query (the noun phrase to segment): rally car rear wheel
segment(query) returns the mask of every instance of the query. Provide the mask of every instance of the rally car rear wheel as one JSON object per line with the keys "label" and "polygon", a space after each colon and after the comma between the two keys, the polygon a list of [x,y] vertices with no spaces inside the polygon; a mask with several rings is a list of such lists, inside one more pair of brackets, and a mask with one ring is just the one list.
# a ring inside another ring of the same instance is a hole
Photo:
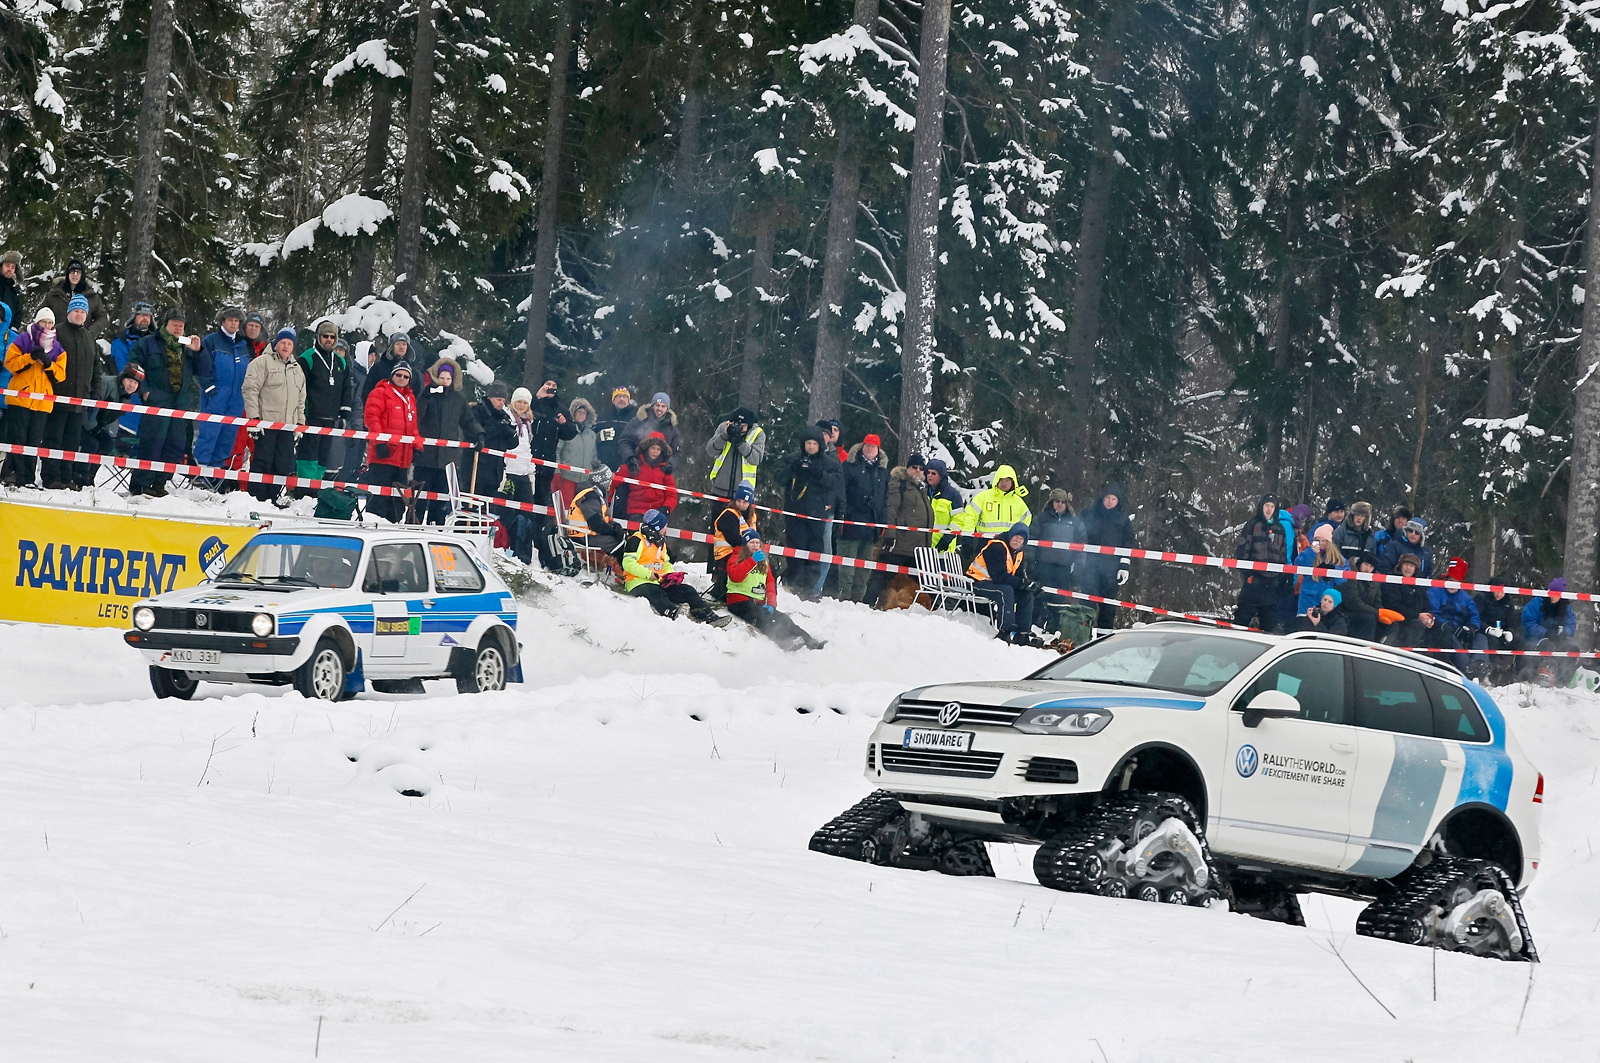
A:
{"label": "rally car rear wheel", "polygon": [[345,688],[346,674],[343,656],[338,644],[332,638],[324,637],[316,645],[309,659],[294,673],[294,686],[304,697],[332,701],[338,701]]}
{"label": "rally car rear wheel", "polygon": [[197,691],[199,681],[182,671],[150,666],[149,671],[152,689],[158,698],[173,698],[183,700],[190,700]]}
{"label": "rally car rear wheel", "polygon": [[490,635],[481,643],[467,671],[456,678],[458,693],[473,693],[505,690],[508,671],[504,653],[497,639]]}

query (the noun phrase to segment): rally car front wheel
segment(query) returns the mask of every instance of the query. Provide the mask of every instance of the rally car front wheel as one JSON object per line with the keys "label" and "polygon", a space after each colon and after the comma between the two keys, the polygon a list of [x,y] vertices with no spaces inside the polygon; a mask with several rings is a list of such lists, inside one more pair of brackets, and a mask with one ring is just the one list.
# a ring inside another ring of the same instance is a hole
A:
{"label": "rally car front wheel", "polygon": [[183,671],[150,666],[149,671],[151,685],[156,697],[164,699],[171,698],[183,700],[191,700],[198,688],[198,681]]}
{"label": "rally car front wheel", "polygon": [[304,697],[330,701],[340,700],[346,681],[346,672],[343,655],[338,645],[332,638],[324,637],[316,645],[309,659],[293,675],[294,686]]}

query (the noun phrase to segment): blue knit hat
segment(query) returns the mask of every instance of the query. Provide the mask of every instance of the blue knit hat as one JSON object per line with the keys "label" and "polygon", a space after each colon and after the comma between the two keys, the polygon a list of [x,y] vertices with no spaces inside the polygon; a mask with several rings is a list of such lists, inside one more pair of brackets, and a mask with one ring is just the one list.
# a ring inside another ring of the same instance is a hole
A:
{"label": "blue knit hat", "polygon": [[755,495],[753,485],[747,481],[741,481],[735,489],[732,497],[735,502],[740,500],[753,502]]}
{"label": "blue knit hat", "polygon": [[292,342],[297,341],[297,333],[292,327],[284,326],[277,333],[274,340],[274,345],[278,342],[286,339]]}
{"label": "blue knit hat", "polygon": [[1342,594],[1338,589],[1332,588],[1324,589],[1323,596],[1332,598],[1336,607],[1342,605],[1343,598]]}
{"label": "blue knit hat", "polygon": [[1030,532],[1028,524],[1021,522],[1016,522],[1005,535],[1005,539],[1020,535],[1025,539],[1029,538]]}
{"label": "blue knit hat", "polygon": [[741,542],[746,544],[760,540],[761,536],[757,530],[753,528],[749,528],[744,531],[741,536]]}
{"label": "blue knit hat", "polygon": [[90,309],[88,301],[84,295],[80,294],[75,294],[69,300],[67,308],[68,313],[77,310],[81,310],[87,313]]}

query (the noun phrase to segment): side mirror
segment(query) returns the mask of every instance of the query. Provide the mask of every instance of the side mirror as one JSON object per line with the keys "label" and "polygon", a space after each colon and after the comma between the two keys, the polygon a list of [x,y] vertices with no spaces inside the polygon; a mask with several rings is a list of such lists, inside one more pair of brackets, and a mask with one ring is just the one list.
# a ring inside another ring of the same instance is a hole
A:
{"label": "side mirror", "polygon": [[1301,712],[1300,704],[1296,698],[1278,690],[1267,690],[1256,695],[1244,709],[1242,722],[1245,727],[1256,728],[1264,718],[1298,718]]}

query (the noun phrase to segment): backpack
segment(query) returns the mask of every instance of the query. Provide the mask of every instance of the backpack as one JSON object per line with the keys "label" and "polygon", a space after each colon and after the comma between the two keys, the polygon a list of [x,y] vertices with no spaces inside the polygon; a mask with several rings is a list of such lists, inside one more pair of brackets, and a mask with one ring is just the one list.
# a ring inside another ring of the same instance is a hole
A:
{"label": "backpack", "polygon": [[354,489],[327,487],[317,492],[317,502],[314,517],[324,519],[351,520],[356,518],[360,497]]}

